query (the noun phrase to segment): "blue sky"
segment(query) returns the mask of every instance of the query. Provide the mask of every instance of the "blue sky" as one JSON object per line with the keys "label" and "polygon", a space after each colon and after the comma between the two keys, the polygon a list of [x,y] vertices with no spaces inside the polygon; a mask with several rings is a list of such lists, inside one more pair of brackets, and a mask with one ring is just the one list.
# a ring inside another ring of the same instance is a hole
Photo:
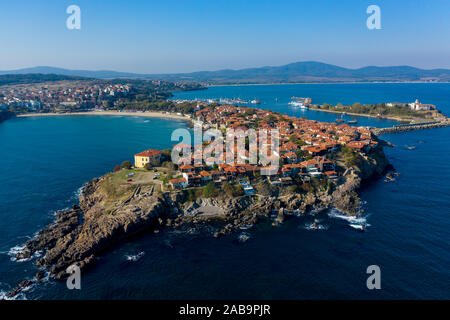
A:
{"label": "blue sky", "polygon": [[[0,2],[0,71],[42,65],[79,69],[102,69],[146,73],[165,73],[280,65],[297,61],[319,61],[349,67],[359,67],[369,65],[410,65],[426,68],[450,68],[450,0],[374,0],[370,1],[300,0],[291,1],[275,0],[148,0],[144,1],[132,0],[125,1],[109,0],[17,0]],[[67,30],[66,25],[66,8],[74,3],[81,8],[81,30]],[[366,26],[367,8],[371,3],[381,7],[381,30],[368,30]]]}

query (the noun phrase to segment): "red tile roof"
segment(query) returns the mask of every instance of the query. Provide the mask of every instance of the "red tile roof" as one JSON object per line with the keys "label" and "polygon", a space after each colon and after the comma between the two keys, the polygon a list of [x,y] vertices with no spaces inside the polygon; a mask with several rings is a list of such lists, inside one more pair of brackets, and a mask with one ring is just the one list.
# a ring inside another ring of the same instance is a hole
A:
{"label": "red tile roof", "polygon": [[160,150],[150,149],[145,151],[144,151],[140,153],[136,154],[136,156],[147,157],[153,157],[157,155],[161,154],[161,152]]}

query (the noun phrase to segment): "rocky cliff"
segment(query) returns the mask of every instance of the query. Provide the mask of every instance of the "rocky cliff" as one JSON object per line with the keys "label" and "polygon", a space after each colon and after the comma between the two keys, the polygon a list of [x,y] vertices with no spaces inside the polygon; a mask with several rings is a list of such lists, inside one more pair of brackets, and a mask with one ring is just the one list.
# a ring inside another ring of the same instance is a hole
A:
{"label": "rocky cliff", "polygon": [[91,180],[83,189],[80,199],[80,205],[68,210],[58,212],[56,221],[51,225],[38,233],[35,238],[27,242],[25,248],[17,257],[21,259],[31,257],[35,251],[46,251],[45,257],[37,261],[38,265],[48,267],[52,275],[59,279],[66,277],[66,267],[76,263],[82,270],[93,264],[96,255],[110,247],[126,237],[147,229],[159,228],[171,211],[168,201],[160,194],[147,193],[151,191],[137,187],[126,200],[119,199],[112,202],[109,196],[102,191],[103,178]]}

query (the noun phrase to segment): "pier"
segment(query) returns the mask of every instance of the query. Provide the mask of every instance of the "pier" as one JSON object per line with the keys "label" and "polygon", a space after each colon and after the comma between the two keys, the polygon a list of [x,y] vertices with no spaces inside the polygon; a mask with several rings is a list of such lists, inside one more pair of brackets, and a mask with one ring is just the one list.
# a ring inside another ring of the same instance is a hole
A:
{"label": "pier", "polygon": [[450,120],[445,120],[447,121],[440,121],[424,123],[397,125],[392,127],[384,128],[372,128],[371,130],[373,134],[378,135],[389,133],[404,132],[406,131],[419,130],[437,128],[450,126]]}

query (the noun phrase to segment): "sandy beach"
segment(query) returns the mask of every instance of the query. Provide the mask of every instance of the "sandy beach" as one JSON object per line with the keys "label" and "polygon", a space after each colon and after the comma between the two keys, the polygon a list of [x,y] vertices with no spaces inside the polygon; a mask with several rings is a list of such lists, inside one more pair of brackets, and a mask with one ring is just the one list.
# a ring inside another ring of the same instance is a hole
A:
{"label": "sandy beach", "polygon": [[61,113],[29,113],[17,115],[17,117],[37,117],[60,116],[79,116],[88,115],[90,116],[94,115],[101,116],[134,116],[141,117],[160,118],[175,119],[182,120],[191,121],[190,117],[179,114],[171,113],[166,113],[153,111],[139,112],[129,112],[107,111],[89,111],[85,112]]}

